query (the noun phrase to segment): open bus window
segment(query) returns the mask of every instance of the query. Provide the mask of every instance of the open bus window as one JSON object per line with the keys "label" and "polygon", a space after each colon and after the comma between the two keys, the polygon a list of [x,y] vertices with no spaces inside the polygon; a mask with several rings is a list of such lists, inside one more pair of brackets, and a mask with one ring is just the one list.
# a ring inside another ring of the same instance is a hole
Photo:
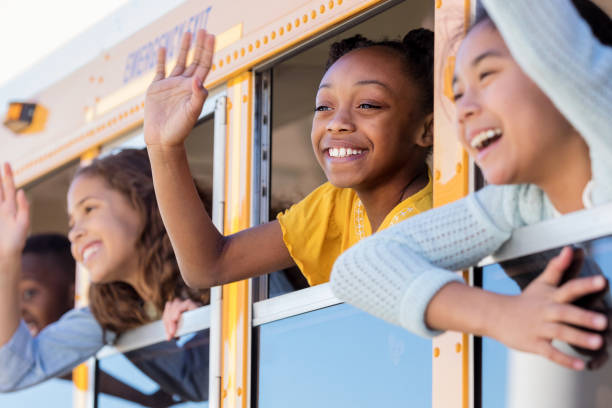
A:
{"label": "open bus window", "polygon": [[[358,34],[374,39],[400,39],[411,29],[425,26],[433,29],[434,6],[428,2],[403,2],[313,47],[274,66],[271,70],[272,85],[271,108],[271,146],[269,220],[275,219],[277,214],[299,201],[327,180],[314,155],[310,138],[316,94],[321,80],[331,44],[342,39]],[[307,287],[308,283],[296,266],[285,270],[270,274],[268,278],[268,297],[272,297]]]}
{"label": "open bus window", "polygon": [[97,390],[98,406],[102,408],[131,407],[207,407],[209,368],[209,334],[208,329],[181,337],[177,340],[167,341],[99,360],[97,375]]}
{"label": "open bus window", "polygon": [[342,304],[261,325],[258,329],[259,341],[258,406],[267,408],[346,407],[431,407],[432,372],[431,359],[431,341],[414,335],[399,327],[387,323],[349,305]]}
{"label": "open bus window", "polygon": [[[68,234],[68,218],[66,212],[66,195],[73,175],[79,164],[72,162],[51,173],[24,187],[30,204],[31,224],[31,234],[49,233]],[[37,295],[45,301],[38,300],[22,307],[22,316],[39,330],[49,323],[36,320],[42,313],[32,313],[34,306],[38,309],[45,307],[49,310],[44,314],[47,319],[52,317],[54,313],[59,313],[56,318],[69,309],[61,309],[69,307],[65,299],[60,305],[52,305],[48,302],[61,301],[53,296],[59,292],[51,288],[46,296],[41,296],[41,291],[48,288],[38,286],[47,283],[48,279],[41,275],[35,270],[48,265],[44,255],[29,254],[30,261],[38,258],[38,263],[28,262],[28,272],[22,275],[22,283],[19,288],[23,295],[27,292],[32,294],[35,288]],[[47,401],[45,406],[50,408],[71,406],[73,386],[69,379],[53,379],[36,386],[13,393],[7,394],[0,394],[0,406],[4,407],[25,406],[38,406],[41,400]]]}
{"label": "open bus window", "polygon": [[[512,350],[493,340],[483,337],[482,350],[482,408],[515,408],[527,406],[553,406],[561,408],[581,406],[599,408],[612,406],[612,363],[608,361],[596,371],[574,372],[560,367],[541,357]],[[482,268],[483,289],[505,294],[516,294],[544,269],[550,259],[559,253],[561,247],[526,256]],[[612,276],[612,235],[576,244],[575,249],[584,251],[584,262],[575,264],[575,268],[581,268],[581,276],[602,273],[610,280]],[[560,345],[564,351],[569,350],[566,345]]]}
{"label": "open bus window", "polygon": [[30,205],[31,234],[46,233],[52,232],[67,235],[68,231],[68,220],[66,202],[67,193],[73,176],[78,168],[78,162],[71,162],[60,169],[42,177],[24,188]]}

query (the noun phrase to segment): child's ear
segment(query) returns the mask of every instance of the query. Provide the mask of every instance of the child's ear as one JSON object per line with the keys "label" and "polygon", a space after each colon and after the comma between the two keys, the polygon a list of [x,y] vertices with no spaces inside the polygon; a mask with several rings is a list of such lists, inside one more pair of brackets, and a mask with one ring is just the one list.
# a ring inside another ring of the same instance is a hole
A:
{"label": "child's ear", "polygon": [[423,126],[422,130],[417,137],[415,144],[422,147],[431,147],[433,144],[433,113],[429,113],[424,119],[423,122]]}

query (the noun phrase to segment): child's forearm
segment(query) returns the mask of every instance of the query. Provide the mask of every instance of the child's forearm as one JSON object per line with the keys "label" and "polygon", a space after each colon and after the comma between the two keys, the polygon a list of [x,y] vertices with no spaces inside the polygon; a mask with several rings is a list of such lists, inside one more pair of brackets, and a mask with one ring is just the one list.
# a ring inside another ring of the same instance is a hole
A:
{"label": "child's forearm", "polygon": [[440,289],[430,302],[427,308],[425,317],[427,325],[433,329],[459,331],[481,336],[496,337],[496,326],[503,319],[507,304],[511,301],[510,297],[486,291],[456,282],[451,282]]}
{"label": "child's forearm", "polygon": [[18,252],[17,254],[3,257],[0,261],[0,347],[8,343],[17,329],[20,321],[20,303],[18,286],[21,270],[21,256]]}
{"label": "child's forearm", "polygon": [[174,249],[178,264],[184,279],[190,286],[203,287],[209,287],[219,284],[220,278],[217,273],[219,261],[223,251],[224,243],[224,237],[217,231],[205,209],[199,196],[190,171],[185,150],[182,145],[174,147],[149,146],[148,151],[151,163],[155,191],[161,216]]}

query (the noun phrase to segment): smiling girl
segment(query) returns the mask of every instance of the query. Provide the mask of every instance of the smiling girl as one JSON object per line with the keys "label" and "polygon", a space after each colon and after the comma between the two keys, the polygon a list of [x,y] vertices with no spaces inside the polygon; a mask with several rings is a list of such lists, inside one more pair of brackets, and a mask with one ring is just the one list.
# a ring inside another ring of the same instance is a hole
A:
{"label": "smiling girl", "polygon": [[223,236],[213,225],[194,189],[186,158],[184,141],[197,119],[206,95],[202,85],[210,67],[215,38],[201,31],[197,34],[194,62],[188,69],[184,66],[189,37],[185,38],[177,66],[167,79],[164,73],[164,53],[160,52],[157,78],[148,89],[145,104],[145,138],[152,164],[156,192],[165,224],[172,241],[183,276],[190,286],[204,288],[252,277],[297,265],[312,286],[328,281],[333,262],[340,253],[364,237],[430,208],[432,190],[426,159],[432,144],[433,75],[433,33],[423,28],[408,33],[402,42],[392,41],[374,42],[359,36],[333,44],[327,69],[317,92],[311,138],[314,153],[329,181],[272,221],[229,236]]}
{"label": "smiling girl", "polygon": [[441,330],[454,330],[489,336],[517,349],[540,354],[562,365],[576,369],[584,369],[584,362],[553,347],[551,341],[556,339],[591,350],[603,348],[604,338],[588,330],[601,331],[608,325],[605,315],[584,310],[569,304],[582,296],[605,289],[606,282],[602,275],[574,280],[558,287],[573,255],[567,247],[520,296],[502,296],[466,286],[459,277],[446,271],[468,268],[496,250],[511,237],[513,229],[612,200],[612,139],[608,136],[612,127],[609,110],[612,102],[612,33],[610,19],[589,1],[574,0],[579,11],[593,24],[598,39],[568,0],[511,1],[482,0],[491,17],[480,20],[469,32],[458,51],[454,82],[459,140],[474,159],[491,185],[461,200],[405,222],[357,245],[340,258],[334,268],[332,287],[337,297],[420,334],[431,337]]}
{"label": "smiling girl", "polygon": [[[20,299],[16,297],[21,268],[19,261],[28,228],[28,205],[22,190],[16,193],[10,166],[6,165],[0,177],[0,332],[0,391],[11,391],[29,386],[65,373],[94,354],[106,344],[111,343],[123,332],[161,318],[165,314],[167,324],[173,327],[180,312],[208,302],[208,292],[189,290],[181,279],[172,249],[157,209],[147,153],[143,150],[126,150],[96,161],[78,170],[68,191],[68,211],[70,219],[69,237],[74,258],[86,267],[92,282],[89,294],[90,304],[88,308],[71,310],[33,337],[20,317]],[[183,351],[190,354],[188,358],[173,358],[154,362],[147,375],[163,384],[168,384],[168,378],[177,378],[168,392],[190,399],[201,400],[206,398],[208,371],[208,347]]]}

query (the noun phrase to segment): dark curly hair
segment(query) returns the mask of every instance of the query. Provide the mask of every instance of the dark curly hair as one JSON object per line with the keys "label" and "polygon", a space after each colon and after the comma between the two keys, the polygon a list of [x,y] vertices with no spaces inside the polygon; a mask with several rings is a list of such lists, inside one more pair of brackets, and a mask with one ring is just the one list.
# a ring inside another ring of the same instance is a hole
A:
{"label": "dark curly hair", "polygon": [[373,41],[359,34],[349,38],[333,43],[330,49],[325,69],[327,70],[338,60],[343,56],[354,50],[372,47],[385,47],[394,51],[402,58],[406,72],[419,87],[422,111],[425,115],[433,112],[433,75],[434,53],[434,33],[430,30],[422,28],[412,30],[405,35],[402,41],[387,40]]}
{"label": "dark curly hair", "polygon": [[[123,194],[142,217],[143,229],[137,242],[136,253],[145,275],[143,281],[145,285],[147,301],[153,304],[158,313],[163,311],[166,302],[176,298],[191,299],[204,304],[209,303],[209,290],[194,290],[187,287],[180,275],[172,246],[161,218],[154,190],[150,163],[146,149],[125,149],[116,154],[95,160],[89,165],[78,170],[74,177],[101,177],[109,187]],[[131,285],[119,281],[108,283],[92,283],[89,292],[90,308],[95,318],[104,329],[119,333],[152,321],[146,310],[145,302]],[[201,198],[204,204],[210,207],[210,201],[204,192],[198,189]]]}
{"label": "dark curly hair", "polygon": [[[572,0],[572,2],[577,11],[590,27],[593,34],[603,45],[612,46],[612,19],[598,6],[590,0]],[[474,27],[480,23],[485,21],[495,26],[495,25],[486,11],[483,7],[480,7],[470,29]]]}
{"label": "dark curly hair", "polygon": [[22,254],[46,255],[52,257],[62,275],[58,277],[68,285],[75,282],[75,261],[71,253],[71,244],[67,237],[63,235],[54,233],[45,233],[33,235],[27,238]]}

